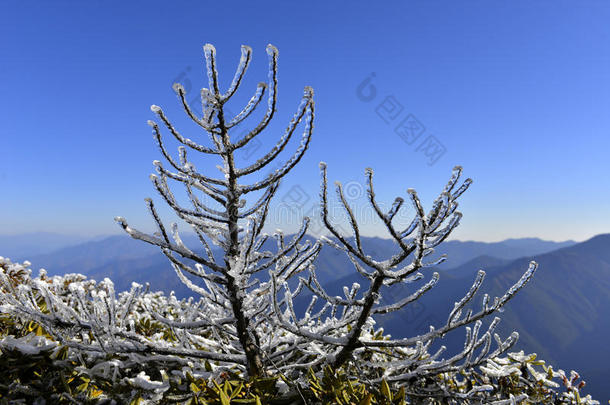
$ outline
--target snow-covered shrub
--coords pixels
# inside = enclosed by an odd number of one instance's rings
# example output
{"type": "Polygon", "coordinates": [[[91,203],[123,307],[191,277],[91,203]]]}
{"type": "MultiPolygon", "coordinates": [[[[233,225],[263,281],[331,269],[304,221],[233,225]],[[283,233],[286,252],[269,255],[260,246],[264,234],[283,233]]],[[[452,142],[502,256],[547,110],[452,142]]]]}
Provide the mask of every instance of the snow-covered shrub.
{"type": "Polygon", "coordinates": [[[231,118],[225,105],[238,89],[251,59],[252,50],[244,45],[236,72],[227,92],[220,92],[214,46],[204,45],[209,87],[201,91],[203,114],[194,113],[187,101],[184,87],[177,83],[173,87],[187,114],[209,136],[209,147],[181,135],[158,105],[150,108],[179,144],[177,159],[167,149],[158,123],[149,121],[155,140],[170,168],[155,160],[156,172],[150,179],[162,198],[199,237],[200,249],[185,246],[174,223],[168,231],[150,198],[145,200],[159,231],[149,235],[130,227],[125,219],[117,216],[116,221],[132,237],[160,247],[180,280],[198,297],[187,300],[148,291],[139,284],[117,295],[110,279],[97,283],[78,275],[32,278],[26,267],[3,260],[0,276],[1,312],[16,319],[16,327],[37,328],[18,337],[8,334],[1,343],[4,352],[65,357],[74,366],[66,384],[81,379],[77,394],[121,401],[143,398],[155,402],[163,400],[192,401],[200,396],[223,404],[239,400],[247,402],[302,401],[317,403],[485,403],[508,404],[533,399],[591,402],[578,397],[579,386],[569,385],[566,393],[555,393],[552,378],[565,377],[520,354],[507,354],[518,338],[516,331],[504,340],[494,333],[500,318],[483,321],[501,309],[532,277],[537,267],[533,261],[507,293],[493,299],[485,294],[478,309],[470,309],[486,275],[480,270],[473,284],[449,314],[445,323],[415,337],[391,338],[375,328],[374,316],[404,309],[436,285],[440,275],[434,272],[426,282],[417,284],[425,275],[424,270],[439,263],[426,260],[436,247],[448,237],[461,220],[457,200],[471,184],[470,178],[459,184],[463,169],[457,167],[429,210],[425,210],[415,190],[409,189],[406,196],[416,212],[410,224],[401,228],[395,220],[406,200],[398,196],[387,211],[375,196],[372,169],[365,169],[368,202],[396,245],[398,253],[384,260],[373,259],[361,242],[358,220],[344,195],[341,183],[336,183],[337,199],[346,211],[352,234],[343,235],[330,219],[326,163],[321,163],[321,218],[331,237],[311,241],[306,237],[310,219],[304,218],[300,231],[288,239],[279,231],[271,236],[262,232],[271,202],[283,177],[301,160],[312,138],[314,115],[313,89],[305,87],[300,105],[276,145],[253,164],[238,168],[234,154],[258,136],[276,114],[278,49],[268,45],[269,67],[268,83],[260,83],[243,110],[231,118]],[[314,261],[325,244],[346,254],[363,281],[344,288],[344,296],[331,296],[317,278],[314,261]],[[466,335],[463,350],[447,355],[443,346],[430,352],[432,345],[450,331],[465,327],[466,335]],[[219,159],[220,177],[198,171],[187,150],[219,159]],[[286,148],[299,125],[303,130],[296,152],[274,171],[266,170],[286,148]],[[389,304],[382,304],[380,299],[387,287],[397,284],[412,285],[411,293],[389,304]],[[266,108],[262,118],[250,131],[236,130],[263,102],[267,93],[266,108]],[[183,184],[190,207],[183,206],[170,189],[169,180],[183,184]],[[295,309],[295,298],[310,293],[310,304],[303,313],[295,309]],[[277,248],[269,250],[267,241],[275,239],[277,248]],[[223,250],[221,259],[214,248],[223,250]]]}

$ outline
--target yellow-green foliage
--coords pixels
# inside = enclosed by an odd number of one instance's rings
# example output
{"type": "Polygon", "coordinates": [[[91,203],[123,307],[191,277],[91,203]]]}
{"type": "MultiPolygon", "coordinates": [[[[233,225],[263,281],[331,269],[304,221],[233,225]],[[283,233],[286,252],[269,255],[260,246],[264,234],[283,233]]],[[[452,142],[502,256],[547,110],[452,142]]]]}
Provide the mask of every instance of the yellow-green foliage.
{"type": "MultiPolygon", "coordinates": [[[[298,387],[297,393],[286,396],[279,393],[278,381],[291,384],[284,376],[245,380],[231,372],[222,372],[219,379],[197,378],[186,372],[186,380],[174,380],[165,396],[167,403],[179,403],[191,405],[208,405],[251,404],[256,405],[288,403],[305,399],[309,403],[331,404],[384,405],[407,404],[404,387],[393,391],[385,381],[371,388],[354,377],[350,377],[344,369],[334,370],[326,366],[321,374],[309,371],[306,385],[298,387]]],[[[31,400],[42,398],[57,404],[72,403],[68,398],[76,399],[83,403],[99,403],[110,398],[120,399],[128,396],[132,405],[149,403],[146,399],[146,393],[123,384],[78,373],[79,362],[68,360],[68,350],[66,346],[41,352],[36,355],[25,355],[15,350],[3,351],[0,357],[0,404],[20,398],[31,400]],[[24,387],[23,391],[15,391],[16,384],[24,387]]],[[[3,335],[10,334],[19,338],[32,333],[49,337],[35,321],[22,326],[9,319],[2,318],[0,325],[3,335]]],[[[157,333],[159,325],[144,321],[138,327],[142,333],[157,333]]],[[[211,372],[212,366],[206,362],[206,368],[211,372]]],[[[132,372],[136,375],[139,369],[132,372]]]]}
{"type": "MultiPolygon", "coordinates": [[[[264,405],[300,403],[305,401],[309,404],[402,405],[413,403],[415,398],[409,396],[408,385],[395,386],[383,380],[379,383],[372,383],[359,380],[353,370],[324,368],[317,372],[309,370],[306,380],[297,386],[284,375],[246,380],[230,370],[217,373],[215,378],[200,378],[186,372],[184,378],[169,378],[169,387],[160,399],[152,400],[149,392],[129,384],[128,380],[143,371],[156,380],[161,380],[161,375],[171,374],[172,368],[166,368],[163,374],[150,365],[122,370],[120,378],[114,381],[89,374],[85,371],[97,363],[123,357],[107,355],[94,359],[70,355],[68,347],[58,345],[53,348],[41,351],[37,354],[24,354],[17,350],[2,350],[0,357],[0,404],[8,404],[17,399],[25,399],[28,404],[39,398],[45,399],[47,403],[66,404],[76,402],[86,404],[108,403],[111,398],[120,403],[138,404],[163,403],[176,403],[192,405],[216,405],[243,404],[264,405]],[[279,390],[282,385],[289,388],[288,392],[279,390]]],[[[520,384],[520,377],[516,374],[498,378],[494,383],[494,389],[503,393],[506,397],[518,395],[525,392],[534,403],[552,403],[556,393],[541,381],[527,385],[520,384]]],[[[23,324],[5,317],[0,319],[1,338],[10,335],[17,337],[32,335],[50,337],[35,321],[23,324]]],[[[437,375],[437,379],[454,392],[467,392],[472,386],[483,382],[479,374],[474,373],[466,375],[437,375]]],[[[511,359],[526,373],[528,366],[541,366],[551,376],[553,370],[531,356],[524,362],[511,359]]],[[[158,326],[151,322],[143,322],[139,327],[143,333],[154,330],[158,332],[158,326]]],[[[212,371],[215,365],[205,362],[205,370],[212,371]]],[[[575,401],[562,403],[579,403],[580,396],[577,391],[575,401]]],[[[427,398],[429,404],[442,403],[427,398]]]]}
{"type": "Polygon", "coordinates": [[[316,400],[322,403],[328,403],[344,405],[351,404],[368,405],[372,404],[389,405],[401,405],[406,404],[404,386],[397,391],[393,391],[384,379],[377,387],[369,388],[363,383],[357,379],[348,376],[346,372],[342,369],[335,371],[328,366],[324,368],[322,379],[318,377],[310,370],[308,378],[308,387],[310,392],[316,400]]]}

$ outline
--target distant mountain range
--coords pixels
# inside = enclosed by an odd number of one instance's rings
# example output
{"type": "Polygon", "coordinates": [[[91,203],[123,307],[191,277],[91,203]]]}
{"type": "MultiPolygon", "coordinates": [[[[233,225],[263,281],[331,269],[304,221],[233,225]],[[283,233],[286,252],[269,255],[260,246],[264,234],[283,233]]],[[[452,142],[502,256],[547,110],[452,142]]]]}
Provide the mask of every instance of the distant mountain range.
{"type": "Polygon", "coordinates": [[[97,238],[89,238],[73,235],[65,235],[53,233],[39,232],[34,233],[29,233],[13,235],[0,235],[0,256],[8,257],[14,260],[18,260],[24,257],[31,257],[52,252],[65,247],[79,244],[90,240],[94,240],[97,238]]]}
{"type": "MultiPolygon", "coordinates": [[[[610,352],[608,341],[610,334],[610,234],[604,234],[573,246],[533,257],[541,266],[530,285],[522,290],[511,302],[503,315],[502,331],[517,330],[521,333],[520,346],[537,353],[559,367],[578,370],[587,380],[590,375],[589,390],[597,400],[610,400],[610,388],[607,383],[610,379],[610,352]]],[[[497,294],[515,280],[525,267],[528,259],[520,259],[506,265],[489,269],[491,292],[497,294]]]]}
{"type": "MultiPolygon", "coordinates": [[[[534,278],[507,306],[501,315],[500,334],[506,336],[515,329],[521,334],[516,348],[535,353],[557,367],[567,370],[577,369],[588,382],[587,392],[599,400],[610,398],[610,387],[606,384],[610,370],[610,352],[607,341],[610,331],[610,234],[597,236],[585,242],[550,242],[534,238],[514,239],[494,243],[450,241],[441,244],[432,258],[444,253],[448,255],[448,261],[437,268],[423,271],[428,277],[433,270],[441,273],[440,283],[422,298],[398,314],[377,319],[387,332],[395,336],[407,336],[427,330],[429,326],[443,324],[455,301],[459,300],[468,289],[478,269],[483,269],[488,273],[480,294],[500,295],[521,276],[530,260],[536,260],[540,266],[534,278]]],[[[48,246],[35,248],[40,254],[26,255],[27,243],[20,248],[16,238],[8,246],[0,236],[0,254],[18,260],[29,259],[33,269],[46,268],[50,274],[81,273],[98,280],[110,276],[118,290],[129,288],[132,281],[149,282],[152,290],[175,291],[180,298],[191,293],[179,282],[167,260],[156,247],[122,236],[112,236],[50,251],[48,246]],[[20,251],[24,254],[11,257],[4,250],[20,251]]],[[[316,262],[318,276],[332,294],[340,294],[341,286],[363,281],[343,254],[325,246],[316,262]]],[[[379,238],[363,238],[363,244],[374,258],[385,258],[396,252],[396,245],[390,240],[379,238]]],[[[415,284],[387,290],[385,296],[388,300],[400,298],[420,285],[415,284]]],[[[462,344],[463,331],[448,334],[442,343],[451,347],[462,344]]],[[[199,245],[193,236],[184,236],[186,244],[194,247],[199,245]]],[[[481,303],[478,297],[473,308],[481,303]]]]}
{"type": "MultiPolygon", "coordinates": [[[[67,246],[65,238],[55,235],[56,239],[52,244],[53,237],[40,237],[38,233],[36,239],[37,244],[30,254],[26,250],[34,244],[27,241],[27,237],[14,237],[10,244],[0,237],[0,255],[16,260],[29,260],[35,269],[44,268],[51,274],[61,274],[77,272],[91,276],[111,277],[118,286],[129,286],[131,281],[150,282],[152,287],[157,286],[167,291],[169,286],[165,281],[157,284],[158,277],[164,277],[163,272],[173,274],[167,260],[156,247],[123,235],[112,236],[67,246]],[[62,247],[54,250],[48,247],[63,243],[62,247]],[[19,246],[19,240],[25,241],[19,246]],[[121,280],[124,276],[129,280],[121,280]]],[[[443,243],[433,257],[447,253],[449,260],[441,266],[447,268],[460,266],[479,256],[489,256],[497,264],[497,260],[512,260],[520,257],[548,252],[562,247],[574,245],[574,241],[558,242],[545,241],[535,238],[511,239],[496,243],[450,241],[443,243]]],[[[351,266],[344,255],[325,246],[317,262],[317,266],[320,272],[328,272],[330,279],[337,279],[351,271],[351,266]]],[[[369,237],[363,237],[363,243],[373,257],[383,257],[394,253],[397,247],[394,242],[388,239],[369,237]]],[[[194,235],[185,235],[183,239],[187,245],[196,248],[199,243],[194,235]]],[[[182,286],[178,281],[175,286],[182,286]]]]}

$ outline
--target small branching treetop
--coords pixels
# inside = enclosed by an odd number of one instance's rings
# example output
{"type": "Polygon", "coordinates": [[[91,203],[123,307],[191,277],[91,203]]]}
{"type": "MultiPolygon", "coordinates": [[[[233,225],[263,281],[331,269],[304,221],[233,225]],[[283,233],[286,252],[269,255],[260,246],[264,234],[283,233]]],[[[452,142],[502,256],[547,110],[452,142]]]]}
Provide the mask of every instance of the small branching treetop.
{"type": "MultiPolygon", "coordinates": [[[[165,163],[155,160],[156,174],[151,175],[152,184],[168,206],[195,231],[202,246],[192,248],[183,243],[175,223],[166,228],[151,199],[145,200],[158,230],[152,234],[140,233],[119,216],[115,219],[130,236],[159,247],[183,283],[199,298],[184,301],[148,292],[138,285],[116,297],[111,280],[96,284],[77,277],[65,282],[43,276],[17,285],[6,271],[1,273],[2,312],[39,323],[49,336],[71,350],[101,359],[108,355],[128,358],[135,364],[169,368],[172,363],[195,370],[227,370],[246,378],[282,377],[290,392],[306,400],[301,388],[330,369],[342,370],[390,396],[393,389],[402,388],[402,398],[414,403],[429,397],[443,402],[518,401],[543,393],[498,389],[497,380],[514,375],[516,362],[528,362],[527,357],[509,361],[502,357],[517,341],[517,332],[502,340],[495,332],[500,318],[492,318],[485,328],[482,320],[500,310],[532,277],[538,265],[533,262],[504,296],[492,298],[485,294],[477,310],[469,309],[486,276],[479,270],[472,286],[448,314],[447,321],[418,336],[390,338],[375,328],[374,316],[405,309],[433,288],[440,278],[435,271],[426,282],[424,270],[446,260],[428,261],[429,256],[459,224],[458,199],[471,185],[470,178],[460,183],[462,167],[455,167],[447,184],[427,211],[413,189],[407,190],[406,199],[398,196],[387,210],[375,195],[372,169],[365,169],[368,203],[396,245],[397,254],[382,260],[372,258],[361,241],[359,222],[339,182],[335,186],[337,199],[346,212],[351,233],[346,235],[334,226],[330,217],[326,163],[321,163],[321,219],[331,236],[312,241],[307,236],[309,219],[305,217],[299,232],[288,238],[279,231],[270,236],[263,232],[271,201],[282,180],[302,158],[312,139],[314,116],[314,91],[306,86],[299,106],[276,144],[252,164],[239,168],[234,155],[266,129],[276,112],[278,50],[268,44],[268,83],[259,83],[251,98],[237,115],[229,116],[225,105],[239,89],[251,60],[252,50],[244,45],[232,82],[225,91],[220,88],[214,46],[207,44],[204,49],[209,86],[201,90],[202,112],[191,109],[183,85],[172,86],[189,118],[208,135],[208,143],[186,137],[175,127],[160,106],[150,107],[158,121],[148,121],[165,163]],[[363,281],[344,288],[343,296],[331,296],[317,278],[314,262],[324,244],[345,253],[363,281]],[[447,333],[464,325],[466,333],[463,350],[446,355],[444,345],[430,353],[433,344],[447,333]],[[220,177],[198,171],[191,154],[219,159],[220,177]],[[299,145],[277,170],[268,173],[266,168],[283,154],[295,132],[301,132],[299,145]],[[382,293],[395,284],[409,285],[411,292],[389,304],[381,301],[382,293]],[[405,228],[397,225],[397,214],[407,206],[408,200],[416,215],[405,228]],[[239,129],[265,103],[262,118],[248,131],[239,129]],[[167,149],[163,134],[169,134],[181,144],[176,155],[167,149]],[[181,183],[189,204],[178,201],[169,185],[181,183]],[[298,311],[295,303],[298,296],[310,301],[306,310],[298,311]],[[275,248],[269,248],[269,241],[275,240],[275,248]]],[[[128,382],[162,394],[172,387],[169,376],[156,385],[144,374],[128,382]]],[[[545,369],[544,376],[553,377],[552,372],[545,369]]]]}

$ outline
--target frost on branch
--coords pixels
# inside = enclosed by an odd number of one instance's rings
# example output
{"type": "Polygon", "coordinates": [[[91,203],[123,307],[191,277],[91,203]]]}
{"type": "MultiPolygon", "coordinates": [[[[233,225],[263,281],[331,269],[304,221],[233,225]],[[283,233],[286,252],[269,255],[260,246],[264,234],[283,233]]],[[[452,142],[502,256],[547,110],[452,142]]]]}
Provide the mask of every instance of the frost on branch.
{"type": "MultiPolygon", "coordinates": [[[[0,273],[2,312],[11,314],[14,324],[0,336],[0,363],[14,365],[16,360],[26,358],[24,365],[54,363],[55,375],[78,376],[71,397],[79,403],[96,394],[98,399],[114,399],[120,403],[128,403],[140,396],[155,403],[170,398],[185,398],[183,381],[220,381],[238,360],[207,361],[198,355],[208,352],[231,354],[241,352],[231,339],[223,341],[212,322],[219,326],[230,324],[231,319],[198,316],[206,311],[206,298],[178,300],[172,295],[149,291],[137,284],[129,291],[115,295],[108,281],[97,283],[75,274],[48,278],[42,270],[38,277],[32,278],[29,263],[19,264],[0,258],[0,273]],[[113,387],[102,393],[96,387],[113,387]],[[41,285],[52,294],[45,297],[41,285]]],[[[578,381],[579,375],[573,371],[568,377],[563,370],[556,371],[532,355],[521,352],[486,359],[476,372],[464,373],[447,371],[438,374],[436,378],[428,378],[427,392],[443,387],[444,396],[452,399],[451,403],[487,398],[490,402],[508,404],[521,402],[527,398],[532,401],[591,404],[600,403],[579,394],[585,383],[578,381]],[[527,394],[512,395],[520,388],[527,389],[527,394]],[[481,383],[474,388],[467,376],[481,383]],[[509,387],[510,391],[501,391],[497,387],[509,387]]],[[[47,398],[56,403],[64,394],[52,394],[63,383],[48,377],[26,387],[17,380],[4,381],[12,398],[47,398]]],[[[359,356],[360,370],[367,370],[376,357],[388,360],[383,350],[359,356]]],[[[413,349],[405,349],[402,354],[413,357],[419,351],[422,365],[430,358],[421,345],[415,344],[413,349]]],[[[411,391],[412,398],[416,400],[424,388],[417,384],[404,382],[399,385],[411,391]]],[[[296,379],[301,383],[309,385],[317,372],[313,366],[307,379],[305,373],[296,379]]],[[[304,350],[323,353],[322,345],[303,343],[304,350]]],[[[279,392],[290,395],[290,387],[283,382],[279,392]]],[[[312,389],[305,386],[300,391],[305,395],[312,389]]],[[[286,367],[284,377],[295,373],[286,367]]],[[[379,333],[374,336],[375,340],[383,339],[379,333]]],[[[397,366],[404,360],[395,357],[397,366]]],[[[380,386],[388,383],[384,378],[380,386]]],[[[8,368],[2,367],[0,374],[8,368]]]]}
{"type": "MultiPolygon", "coordinates": [[[[193,111],[182,84],[172,86],[186,114],[208,137],[194,140],[184,135],[160,106],[150,106],[158,120],[147,122],[164,162],[156,160],[150,180],[163,201],[197,234],[201,246],[186,246],[176,224],[164,224],[152,199],[144,200],[157,230],[152,235],[137,230],[120,216],[115,220],[129,236],[159,247],[178,278],[198,297],[183,302],[134,284],[131,290],[117,294],[110,279],[97,283],[79,275],[31,278],[28,269],[5,260],[0,278],[2,313],[39,325],[49,341],[24,336],[21,341],[6,336],[1,347],[32,354],[54,344],[89,359],[84,371],[120,381],[158,398],[170,392],[176,379],[188,372],[210,377],[227,370],[244,378],[283,378],[287,394],[303,398],[302,387],[325,370],[342,370],[373,387],[379,384],[402,390],[411,402],[423,397],[452,403],[463,402],[517,403],[535,394],[530,392],[517,395],[498,388],[498,380],[516,375],[552,386],[539,371],[523,376],[524,358],[504,357],[517,341],[518,333],[502,338],[495,331],[500,318],[490,316],[501,309],[532,277],[538,265],[533,261],[506,294],[490,300],[486,294],[479,310],[469,309],[481,287],[486,273],[479,271],[470,290],[448,311],[447,321],[418,336],[391,338],[375,328],[374,316],[403,310],[441,282],[439,274],[424,271],[444,260],[429,261],[430,255],[460,223],[458,200],[472,182],[469,178],[461,182],[462,170],[458,165],[430,208],[426,209],[415,190],[409,189],[386,209],[375,194],[373,169],[365,169],[368,202],[396,246],[398,253],[382,260],[372,259],[362,242],[360,226],[340,183],[335,184],[336,197],[346,212],[351,232],[345,236],[331,223],[326,164],[321,163],[321,218],[332,237],[313,241],[306,237],[310,219],[304,218],[300,231],[289,237],[279,231],[270,236],[263,231],[269,207],[281,181],[302,158],[312,139],[315,106],[313,88],[305,87],[299,105],[275,145],[250,165],[238,166],[234,155],[265,130],[276,113],[278,50],[268,44],[268,81],[257,85],[245,106],[232,117],[224,106],[238,92],[251,60],[252,50],[243,45],[235,74],[227,90],[221,89],[214,46],[203,46],[209,87],[201,90],[203,110],[193,111]],[[314,262],[324,244],[345,253],[362,280],[344,288],[343,296],[331,296],[317,278],[314,262]],[[444,346],[432,351],[433,345],[447,333],[461,327],[466,332],[462,351],[447,353],[444,346]],[[394,302],[382,304],[384,289],[395,284],[412,285],[411,293],[394,302]],[[198,170],[192,155],[218,160],[221,176],[198,170]],[[397,226],[396,217],[410,204],[416,214],[406,227],[397,226]],[[169,135],[180,144],[177,155],[168,149],[165,137],[169,135]],[[263,108],[262,117],[247,130],[236,128],[254,120],[254,111],[263,108]],[[294,304],[297,297],[311,300],[304,313],[294,304]],[[174,192],[177,185],[183,187],[187,201],[180,201],[174,192]],[[465,382],[461,376],[478,376],[465,382]],[[279,168],[268,172],[271,162],[279,168]],[[300,133],[300,140],[293,140],[294,133],[300,133]],[[153,368],[159,372],[154,377],[149,371],[153,368]]],[[[572,396],[580,388],[570,385],[572,396]]]]}

